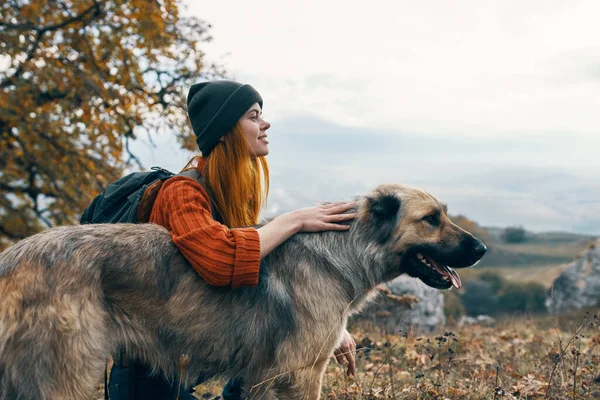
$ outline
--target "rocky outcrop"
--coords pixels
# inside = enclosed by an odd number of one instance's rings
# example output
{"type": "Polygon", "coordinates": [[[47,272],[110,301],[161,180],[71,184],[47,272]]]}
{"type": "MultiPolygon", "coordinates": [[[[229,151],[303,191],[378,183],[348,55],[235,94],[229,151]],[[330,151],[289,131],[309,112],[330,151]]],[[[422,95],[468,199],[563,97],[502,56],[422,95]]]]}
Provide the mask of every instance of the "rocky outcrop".
{"type": "Polygon", "coordinates": [[[374,322],[382,331],[389,333],[405,332],[410,329],[425,333],[432,332],[445,324],[446,320],[443,309],[444,305],[444,298],[441,291],[428,286],[417,279],[406,276],[401,276],[379,288],[382,295],[377,298],[376,304],[365,309],[358,318],[374,322]]]}
{"type": "Polygon", "coordinates": [[[568,266],[554,282],[546,302],[548,309],[551,313],[562,313],[571,311],[600,304],[600,238],[586,250],[573,262],[568,266]]]}

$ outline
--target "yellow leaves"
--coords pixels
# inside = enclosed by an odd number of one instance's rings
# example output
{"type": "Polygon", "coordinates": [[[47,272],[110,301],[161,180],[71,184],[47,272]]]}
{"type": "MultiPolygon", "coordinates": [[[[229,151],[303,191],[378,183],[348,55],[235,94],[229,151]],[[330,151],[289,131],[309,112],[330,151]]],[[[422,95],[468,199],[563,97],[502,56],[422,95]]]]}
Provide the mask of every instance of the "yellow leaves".
{"type": "Polygon", "coordinates": [[[462,228],[472,233],[477,237],[487,243],[489,243],[490,239],[489,235],[486,230],[479,226],[477,223],[462,215],[457,215],[455,216],[451,216],[451,220],[456,224],[462,228]]]}
{"type": "Polygon", "coordinates": [[[514,385],[513,390],[515,393],[522,397],[531,398],[535,398],[544,397],[547,385],[547,384],[535,378],[534,374],[529,374],[525,379],[525,380],[514,385]]]}
{"type": "MultiPolygon", "coordinates": [[[[330,399],[385,399],[396,398],[420,400],[431,399],[481,400],[494,399],[549,399],[570,398],[574,393],[576,398],[592,398],[590,390],[597,387],[593,380],[597,373],[600,358],[597,354],[597,347],[600,341],[596,326],[588,326],[577,341],[580,353],[577,363],[569,350],[560,359],[549,388],[550,373],[555,366],[552,357],[556,358],[558,346],[556,332],[539,327],[525,319],[503,322],[501,328],[468,327],[453,332],[458,341],[448,351],[451,340],[444,342],[436,339],[442,337],[455,337],[437,334],[414,336],[385,335],[372,331],[367,324],[352,326],[350,330],[357,341],[359,352],[357,363],[358,376],[354,379],[345,378],[342,369],[335,363],[329,364],[324,381],[323,394],[330,399]],[[577,375],[577,386],[573,389],[574,375],[577,375]]],[[[560,332],[564,346],[574,332],[560,332]]]]}
{"type": "Polygon", "coordinates": [[[446,396],[452,399],[461,399],[466,397],[469,393],[469,391],[463,389],[459,389],[451,387],[449,388],[448,388],[446,392],[446,396]]]}
{"type": "MultiPolygon", "coordinates": [[[[132,138],[139,127],[153,133],[166,124],[188,150],[197,150],[185,112],[185,96],[175,96],[162,102],[157,101],[159,92],[185,92],[204,71],[198,67],[204,55],[196,45],[204,41],[206,25],[197,19],[179,20],[179,1],[114,0],[100,3],[101,13],[90,12],[59,28],[46,31],[38,43],[35,34],[7,28],[2,31],[5,53],[11,57],[11,69],[18,74],[0,90],[0,150],[3,156],[2,177],[12,182],[14,187],[0,190],[0,225],[11,228],[7,235],[0,234],[0,245],[6,244],[8,236],[19,238],[33,233],[43,227],[42,219],[52,225],[75,222],[77,217],[100,189],[119,177],[129,157],[124,148],[124,136],[132,138]],[[25,51],[33,44],[37,50],[25,63],[25,51]],[[15,217],[11,201],[19,200],[20,215],[15,217]],[[183,58],[197,60],[197,64],[182,65],[183,58]],[[148,70],[155,71],[152,79],[144,80],[148,70]],[[156,71],[167,71],[159,81],[156,77],[156,71]]],[[[30,21],[38,29],[61,23],[88,10],[94,3],[89,0],[63,0],[60,8],[51,0],[15,0],[16,6],[3,11],[3,17],[23,23],[30,21]]]]}
{"type": "Polygon", "coordinates": [[[32,1],[31,2],[24,4],[20,10],[22,17],[21,23],[30,21],[34,21],[40,16],[42,2],[32,1]]]}

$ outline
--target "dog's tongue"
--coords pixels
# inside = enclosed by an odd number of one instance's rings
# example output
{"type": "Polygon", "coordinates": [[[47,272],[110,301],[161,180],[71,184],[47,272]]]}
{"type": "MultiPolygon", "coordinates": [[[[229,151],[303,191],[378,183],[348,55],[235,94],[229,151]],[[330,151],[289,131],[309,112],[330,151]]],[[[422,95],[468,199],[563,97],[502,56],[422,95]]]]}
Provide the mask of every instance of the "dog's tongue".
{"type": "Polygon", "coordinates": [[[449,271],[449,276],[454,287],[458,289],[460,289],[462,285],[461,279],[458,273],[453,269],[447,266],[445,268],[449,271]]]}
{"type": "Polygon", "coordinates": [[[428,257],[428,260],[441,275],[449,278],[452,284],[455,288],[460,289],[462,285],[461,279],[459,275],[455,270],[448,266],[440,265],[432,259],[428,257]]]}

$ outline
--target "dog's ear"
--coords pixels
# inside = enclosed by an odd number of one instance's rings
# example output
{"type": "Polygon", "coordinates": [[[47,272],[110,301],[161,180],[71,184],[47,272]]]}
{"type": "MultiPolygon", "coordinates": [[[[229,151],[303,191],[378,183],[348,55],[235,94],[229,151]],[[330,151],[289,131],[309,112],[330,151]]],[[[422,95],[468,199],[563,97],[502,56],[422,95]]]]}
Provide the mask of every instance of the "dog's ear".
{"type": "Polygon", "coordinates": [[[383,242],[387,240],[392,233],[396,225],[401,204],[401,200],[397,196],[390,194],[382,194],[377,196],[368,198],[368,205],[369,213],[373,222],[374,234],[379,242],[383,242]]]}

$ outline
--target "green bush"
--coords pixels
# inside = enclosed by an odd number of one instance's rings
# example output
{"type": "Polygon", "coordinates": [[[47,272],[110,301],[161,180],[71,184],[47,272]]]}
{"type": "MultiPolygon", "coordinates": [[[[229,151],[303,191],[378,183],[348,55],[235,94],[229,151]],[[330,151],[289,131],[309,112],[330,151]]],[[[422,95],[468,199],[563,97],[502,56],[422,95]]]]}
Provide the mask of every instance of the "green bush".
{"type": "Polygon", "coordinates": [[[496,294],[500,292],[504,286],[505,282],[502,277],[498,274],[493,272],[486,271],[481,273],[478,277],[478,279],[489,284],[492,292],[496,294]]]}
{"type": "Polygon", "coordinates": [[[499,296],[498,309],[499,313],[539,313],[547,311],[545,303],[547,295],[547,290],[543,285],[535,283],[528,283],[520,284],[508,283],[503,289],[499,296]]]}
{"type": "Polygon", "coordinates": [[[461,298],[461,302],[465,309],[467,314],[471,316],[484,315],[492,315],[496,312],[498,305],[498,297],[492,290],[490,284],[481,280],[477,279],[466,282],[464,286],[465,290],[461,298]]]}
{"type": "MultiPolygon", "coordinates": [[[[535,314],[542,313],[547,311],[545,303],[547,295],[547,290],[543,285],[536,283],[518,283],[508,282],[496,273],[490,272],[484,272],[475,279],[464,283],[464,291],[460,299],[462,305],[467,315],[474,316],[484,314],[488,315],[511,314],[521,314],[528,313],[535,314]]],[[[451,312],[456,313],[456,305],[449,305],[446,315],[449,316],[451,312]]],[[[446,297],[447,302],[450,297],[446,297]]]]}
{"type": "Polygon", "coordinates": [[[501,236],[503,241],[507,243],[520,243],[525,241],[526,236],[526,232],[524,228],[519,226],[520,227],[509,227],[504,230],[501,236]]]}
{"type": "Polygon", "coordinates": [[[458,320],[462,316],[466,314],[466,310],[461,301],[461,296],[455,291],[444,291],[444,313],[448,320],[458,320]]]}

